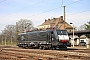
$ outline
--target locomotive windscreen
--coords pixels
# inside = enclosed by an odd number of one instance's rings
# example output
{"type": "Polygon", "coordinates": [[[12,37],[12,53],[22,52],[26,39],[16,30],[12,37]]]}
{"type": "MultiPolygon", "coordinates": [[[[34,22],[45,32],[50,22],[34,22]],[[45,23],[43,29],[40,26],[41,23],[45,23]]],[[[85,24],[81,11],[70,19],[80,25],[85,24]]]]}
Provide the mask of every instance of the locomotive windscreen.
{"type": "Polygon", "coordinates": [[[67,31],[65,30],[57,30],[57,34],[60,35],[68,35],[67,31]]]}

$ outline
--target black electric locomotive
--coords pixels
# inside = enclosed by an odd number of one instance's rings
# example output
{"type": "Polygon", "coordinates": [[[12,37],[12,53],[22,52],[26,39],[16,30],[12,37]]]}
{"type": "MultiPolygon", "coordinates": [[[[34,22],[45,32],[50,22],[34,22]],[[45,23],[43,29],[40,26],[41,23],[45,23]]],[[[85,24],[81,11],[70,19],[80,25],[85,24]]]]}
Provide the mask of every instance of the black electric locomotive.
{"type": "Polygon", "coordinates": [[[71,42],[70,44],[68,34],[66,30],[58,30],[54,29],[52,30],[45,30],[35,31],[23,33],[19,34],[18,37],[17,46],[27,48],[27,47],[30,48],[34,48],[35,47],[41,49],[50,49],[63,48],[67,48],[67,46],[70,47],[71,46],[71,42]]]}

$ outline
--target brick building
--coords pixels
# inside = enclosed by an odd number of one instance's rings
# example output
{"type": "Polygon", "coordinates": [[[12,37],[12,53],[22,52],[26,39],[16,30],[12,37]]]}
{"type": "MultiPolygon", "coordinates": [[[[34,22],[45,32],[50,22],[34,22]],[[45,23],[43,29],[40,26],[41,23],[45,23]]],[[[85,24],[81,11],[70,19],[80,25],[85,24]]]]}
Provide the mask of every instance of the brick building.
{"type": "Polygon", "coordinates": [[[66,29],[68,32],[72,32],[73,28],[72,26],[63,20],[63,16],[58,17],[60,18],[55,18],[46,20],[45,18],[45,20],[42,24],[37,27],[38,29],[42,29],[53,28],[64,29],[62,30],[66,29]]]}

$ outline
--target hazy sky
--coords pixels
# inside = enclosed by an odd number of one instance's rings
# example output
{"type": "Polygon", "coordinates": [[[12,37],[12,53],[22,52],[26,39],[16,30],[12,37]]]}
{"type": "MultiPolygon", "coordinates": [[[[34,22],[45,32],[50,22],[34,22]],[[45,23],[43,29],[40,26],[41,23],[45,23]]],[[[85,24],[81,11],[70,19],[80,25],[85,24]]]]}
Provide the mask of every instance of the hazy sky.
{"type": "Polygon", "coordinates": [[[90,22],[90,0],[0,0],[0,32],[2,29],[3,31],[6,25],[11,25],[11,24],[15,25],[16,22],[21,19],[26,19],[31,20],[33,24],[35,27],[41,24],[43,24],[41,23],[45,21],[43,20],[50,18],[50,19],[55,17],[56,18],[57,18],[63,15],[63,7],[61,7],[65,5],[66,7],[66,20],[69,24],[71,22],[77,27],[78,27],[88,22],[89,20],[90,22]]]}

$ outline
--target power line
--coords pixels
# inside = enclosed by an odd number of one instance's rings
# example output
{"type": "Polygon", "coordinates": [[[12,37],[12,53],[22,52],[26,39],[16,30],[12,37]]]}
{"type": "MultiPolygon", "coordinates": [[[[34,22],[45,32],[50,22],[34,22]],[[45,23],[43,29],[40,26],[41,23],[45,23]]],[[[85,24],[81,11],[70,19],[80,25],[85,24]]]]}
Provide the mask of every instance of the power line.
{"type": "MultiPolygon", "coordinates": [[[[66,15],[66,16],[73,15],[81,13],[84,13],[90,11],[90,10],[85,10],[87,11],[83,11],[79,12],[66,15]]],[[[86,17],[81,17],[84,18],[88,18],[86,17]]],[[[88,17],[90,17],[89,15],[88,17]]],[[[46,12],[45,11],[45,13],[46,13],[46,12]]],[[[42,12],[42,14],[43,14],[43,13],[42,12]]],[[[37,15],[38,15],[38,14],[37,13],[37,15]]],[[[34,16],[34,15],[33,14],[33,16],[34,16]]]]}
{"type": "MultiPolygon", "coordinates": [[[[6,4],[4,5],[6,6],[11,4],[12,2],[12,1],[6,4]]],[[[4,8],[6,7],[0,7],[0,9],[4,8]]]]}
{"type": "Polygon", "coordinates": [[[66,16],[77,14],[86,12],[90,11],[90,10],[85,10],[87,11],[82,11],[75,13],[69,14],[66,16]]]}
{"type": "Polygon", "coordinates": [[[85,16],[87,17],[82,17],[76,19],[83,19],[90,18],[90,16],[85,16]]]}
{"type": "MultiPolygon", "coordinates": [[[[16,11],[11,14],[6,15],[8,16],[11,15],[20,11],[27,8],[36,4],[40,2],[41,1],[43,1],[41,0],[39,1],[38,1],[34,3],[33,4],[28,6],[16,11]]],[[[34,16],[45,13],[58,9],[62,7],[63,6],[59,6],[59,7],[54,8],[50,10],[43,12],[42,12],[31,16],[34,16]]],[[[81,1],[83,0],[78,0],[80,1],[76,1],[66,5],[67,6],[81,1]]],[[[63,0],[62,0],[62,4],[63,4],[63,0]]],[[[31,17],[30,15],[29,17],[31,17]]],[[[5,15],[5,17],[6,17],[6,16],[5,15]]]]}
{"type": "Polygon", "coordinates": [[[84,17],[74,18],[74,20],[79,19],[79,20],[82,19],[86,19],[86,17],[89,21],[90,20],[90,16],[86,16],[84,17]]]}
{"type": "Polygon", "coordinates": [[[21,9],[15,12],[17,12],[25,9],[38,3],[42,1],[43,0],[38,0],[40,1],[35,2],[32,4],[21,9]]]}
{"type": "MultiPolygon", "coordinates": [[[[38,0],[40,1],[34,2],[34,3],[27,6],[21,9],[16,11],[11,14],[6,15],[8,16],[11,15],[20,11],[25,9],[38,3],[42,1],[43,0],[38,0]]],[[[5,15],[4,17],[6,17],[5,15]]]]}
{"type": "Polygon", "coordinates": [[[14,12],[12,13],[16,13],[27,8],[36,4],[42,1],[42,0],[35,2],[32,4],[21,9],[14,12]]]}
{"type": "Polygon", "coordinates": [[[54,8],[50,10],[43,12],[33,15],[33,16],[42,14],[55,10],[60,8],[62,7],[58,7],[54,8]]]}
{"type": "MultiPolygon", "coordinates": [[[[31,17],[39,15],[52,11],[60,8],[63,7],[63,0],[62,1],[62,2],[61,6],[57,7],[47,11],[43,12],[30,16],[28,17],[31,17]]],[[[83,0],[78,0],[80,1],[76,1],[68,4],[66,6],[76,3],[81,1],[83,0]]]]}
{"type": "MultiPolygon", "coordinates": [[[[73,2],[66,5],[64,6],[66,6],[79,2],[83,0],[79,0],[74,2],[73,2]]],[[[63,0],[62,1],[61,5],[63,8],[63,2],[64,4],[63,0]]]]}
{"type": "Polygon", "coordinates": [[[66,5],[67,6],[81,1],[83,0],[79,0],[77,1],[76,1],[66,5]]]}
{"type": "Polygon", "coordinates": [[[4,1],[0,1],[1,4],[3,2],[7,0],[2,0],[4,1]]]}
{"type": "MultiPolygon", "coordinates": [[[[62,5],[58,7],[52,9],[44,12],[33,15],[31,16],[36,16],[40,14],[42,14],[55,10],[60,8],[64,6],[62,6],[63,4],[63,0],[62,1],[62,5]]],[[[76,1],[68,4],[66,6],[76,3],[81,1],[83,0],[78,0],[80,1],[76,1]]],[[[31,17],[30,15],[29,17],[31,17]]]]}

